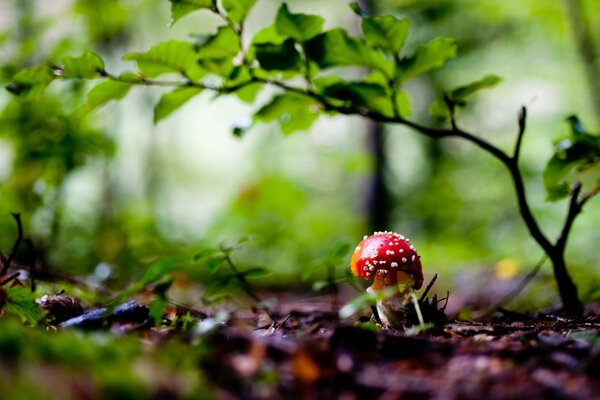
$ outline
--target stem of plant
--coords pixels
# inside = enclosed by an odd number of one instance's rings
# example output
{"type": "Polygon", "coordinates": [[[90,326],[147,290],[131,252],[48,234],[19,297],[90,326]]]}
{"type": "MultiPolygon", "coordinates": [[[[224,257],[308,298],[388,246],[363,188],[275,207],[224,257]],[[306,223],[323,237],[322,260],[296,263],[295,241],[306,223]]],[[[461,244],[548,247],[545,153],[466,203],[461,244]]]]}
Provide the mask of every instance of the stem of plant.
{"type": "Polygon", "coordinates": [[[242,288],[250,298],[254,301],[257,308],[263,310],[273,322],[276,325],[278,325],[278,320],[274,317],[270,311],[264,304],[262,300],[254,290],[247,280],[243,273],[239,271],[231,259],[230,254],[225,253],[225,260],[229,267],[240,284],[242,288]]]}
{"type": "Polygon", "coordinates": [[[419,322],[419,326],[422,332],[426,329],[425,323],[419,304],[419,302],[414,292],[410,292],[410,298],[413,303],[417,316],[419,322]]]}

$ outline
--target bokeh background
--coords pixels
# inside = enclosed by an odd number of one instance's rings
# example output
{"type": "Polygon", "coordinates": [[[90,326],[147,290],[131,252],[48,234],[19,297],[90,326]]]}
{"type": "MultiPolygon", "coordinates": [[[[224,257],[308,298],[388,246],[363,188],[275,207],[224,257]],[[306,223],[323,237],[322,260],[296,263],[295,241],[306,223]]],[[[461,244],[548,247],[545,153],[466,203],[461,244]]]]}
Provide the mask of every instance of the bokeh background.
{"type": "MultiPolygon", "coordinates": [[[[79,124],[72,115],[83,102],[90,83],[74,81],[53,84],[44,94],[32,99],[16,99],[6,91],[0,92],[0,248],[8,253],[16,231],[10,212],[22,213],[26,235],[35,243],[39,267],[48,274],[76,275],[112,288],[124,287],[156,259],[175,257],[184,280],[206,285],[212,280],[208,270],[192,258],[200,250],[251,235],[234,257],[241,266],[265,266],[272,274],[254,283],[269,290],[297,291],[307,297],[319,295],[312,286],[326,275],[333,258],[337,276],[344,276],[350,251],[339,257],[330,256],[375,230],[394,230],[410,237],[421,255],[428,278],[438,273],[437,291],[443,295],[449,289],[454,307],[478,307],[493,303],[514,287],[542,256],[519,217],[510,180],[502,165],[470,144],[454,140],[434,141],[399,126],[378,127],[358,117],[321,117],[310,130],[284,137],[276,125],[257,125],[240,138],[231,135],[232,128],[246,122],[250,113],[269,97],[265,92],[255,104],[246,104],[236,98],[203,93],[158,125],[152,123],[152,108],[163,92],[158,88],[135,88],[125,100],[110,104],[79,124]]],[[[408,84],[415,119],[435,126],[428,114],[428,105],[444,91],[495,73],[504,79],[498,87],[478,93],[458,118],[463,127],[508,150],[514,143],[519,108],[526,105],[529,116],[521,162],[532,207],[545,231],[554,238],[562,225],[567,203],[546,203],[541,174],[557,139],[569,131],[564,118],[576,113],[591,132],[599,132],[600,105],[594,103],[600,79],[600,47],[600,3],[595,1],[493,0],[373,0],[363,5],[375,12],[407,17],[412,23],[407,49],[440,36],[457,38],[460,54],[444,68],[408,84]],[[593,46],[581,47],[581,29],[592,32],[593,46]]],[[[0,0],[0,82],[5,86],[20,68],[92,49],[102,55],[113,73],[133,67],[120,59],[127,52],[147,50],[154,43],[172,38],[182,39],[213,32],[219,21],[207,13],[192,13],[170,29],[169,2],[161,0],[80,0],[76,1],[0,0]]],[[[584,300],[600,300],[598,248],[600,207],[594,199],[575,223],[568,250],[569,266],[584,300]]],[[[326,28],[343,26],[359,34],[358,21],[345,0],[289,2],[290,10],[324,15],[326,28]]],[[[549,263],[513,305],[522,309],[537,309],[558,304],[549,263]]],[[[280,1],[260,0],[250,15],[247,28],[250,34],[272,22],[280,1]]]]}

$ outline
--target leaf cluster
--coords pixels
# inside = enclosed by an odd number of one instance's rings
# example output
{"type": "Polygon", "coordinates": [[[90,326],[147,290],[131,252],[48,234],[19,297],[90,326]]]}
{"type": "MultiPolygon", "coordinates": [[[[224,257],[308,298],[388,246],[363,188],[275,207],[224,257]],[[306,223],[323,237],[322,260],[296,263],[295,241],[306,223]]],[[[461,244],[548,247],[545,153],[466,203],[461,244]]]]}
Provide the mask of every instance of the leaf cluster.
{"type": "MultiPolygon", "coordinates": [[[[223,94],[234,93],[244,101],[253,102],[261,89],[268,84],[284,90],[255,111],[253,122],[277,122],[285,134],[309,128],[322,111],[344,111],[369,112],[388,118],[410,115],[410,102],[402,87],[405,82],[442,66],[456,55],[456,44],[452,39],[438,38],[410,53],[403,50],[410,26],[407,20],[389,16],[366,16],[356,3],[351,5],[361,19],[362,37],[352,37],[345,29],[337,28],[323,31],[323,17],[292,12],[286,3],[279,8],[274,23],[257,32],[246,46],[244,23],[256,1],[171,0],[172,24],[194,11],[212,12],[224,21],[214,34],[191,41],[171,40],[157,44],[146,51],[127,54],[122,59],[135,62],[138,69],[113,76],[108,72],[100,55],[89,51],[77,57],[65,57],[59,62],[30,67],[19,72],[7,89],[20,96],[36,96],[56,79],[104,79],[89,92],[82,113],[87,113],[111,101],[125,97],[134,85],[150,85],[173,87],[161,97],[154,109],[154,121],[159,122],[207,89],[223,94]],[[330,74],[332,69],[346,67],[367,68],[371,73],[363,80],[346,80],[330,74]],[[157,80],[164,75],[173,76],[175,81],[157,80]],[[291,85],[299,79],[305,82],[300,85],[291,85]]],[[[244,129],[237,129],[236,134],[242,134],[244,129]]]]}

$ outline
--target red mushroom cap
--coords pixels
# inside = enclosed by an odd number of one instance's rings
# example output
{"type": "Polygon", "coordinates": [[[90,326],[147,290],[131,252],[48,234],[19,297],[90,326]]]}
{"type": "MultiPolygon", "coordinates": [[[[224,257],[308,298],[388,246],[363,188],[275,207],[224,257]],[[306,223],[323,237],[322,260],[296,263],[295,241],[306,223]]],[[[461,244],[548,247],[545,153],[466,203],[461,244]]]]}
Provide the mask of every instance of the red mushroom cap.
{"type": "Polygon", "coordinates": [[[418,289],[422,286],[423,278],[421,261],[416,251],[407,238],[394,232],[377,232],[369,237],[365,236],[356,248],[352,256],[350,265],[351,271],[354,275],[365,279],[369,279],[375,277],[379,274],[384,275],[396,273],[402,271],[410,275],[414,281],[413,288],[418,289]]]}

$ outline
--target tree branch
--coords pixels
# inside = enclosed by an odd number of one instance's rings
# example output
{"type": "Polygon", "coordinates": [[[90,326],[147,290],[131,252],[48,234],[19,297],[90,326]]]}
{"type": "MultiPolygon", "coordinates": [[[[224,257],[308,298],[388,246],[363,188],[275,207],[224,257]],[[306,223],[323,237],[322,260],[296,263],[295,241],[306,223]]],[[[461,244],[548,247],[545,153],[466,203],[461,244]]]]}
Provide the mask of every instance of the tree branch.
{"type": "Polygon", "coordinates": [[[563,227],[555,245],[555,248],[558,253],[562,255],[564,252],[568,238],[570,232],[574,221],[577,215],[581,212],[583,203],[579,202],[579,195],[581,191],[582,187],[581,183],[576,182],[573,186],[567,215],[563,227]]]}
{"type": "Polygon", "coordinates": [[[522,107],[519,116],[518,122],[519,126],[519,130],[517,136],[514,152],[512,157],[517,164],[520,155],[520,151],[523,137],[525,132],[526,127],[526,123],[527,111],[525,107],[522,107]]]}

